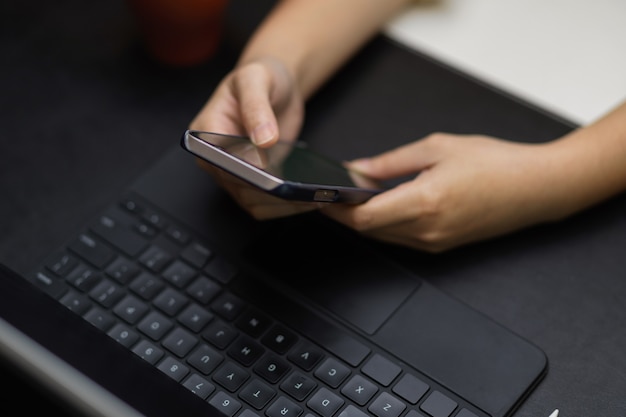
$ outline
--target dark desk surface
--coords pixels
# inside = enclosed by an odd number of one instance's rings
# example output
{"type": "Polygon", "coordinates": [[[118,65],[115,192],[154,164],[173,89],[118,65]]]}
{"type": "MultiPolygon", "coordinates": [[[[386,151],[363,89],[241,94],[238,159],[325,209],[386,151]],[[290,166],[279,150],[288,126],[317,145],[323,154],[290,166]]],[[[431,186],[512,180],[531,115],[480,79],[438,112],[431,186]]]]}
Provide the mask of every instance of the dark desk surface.
{"type": "MultiPolygon", "coordinates": [[[[0,141],[0,260],[22,273],[64,240],[103,205],[119,195],[125,186],[171,147],[234,60],[236,52],[272,1],[232,2],[223,49],[217,57],[199,68],[177,70],[160,67],[144,56],[138,44],[131,17],[123,1],[84,4],[73,0],[59,4],[6,2],[0,7],[1,30],[0,103],[2,126],[0,141]]],[[[562,416],[626,416],[626,255],[626,196],[622,196],[559,224],[539,227],[441,255],[429,255],[381,246],[381,248],[445,291],[539,345],[550,358],[550,372],[515,415],[521,417],[547,417],[554,408],[560,408],[562,416]]],[[[437,130],[491,134],[523,141],[547,141],[567,131],[572,127],[446,70],[420,56],[409,53],[381,37],[368,47],[309,104],[304,138],[344,159],[376,152],[437,130]],[[337,138],[352,137],[337,147],[337,138]]]]}

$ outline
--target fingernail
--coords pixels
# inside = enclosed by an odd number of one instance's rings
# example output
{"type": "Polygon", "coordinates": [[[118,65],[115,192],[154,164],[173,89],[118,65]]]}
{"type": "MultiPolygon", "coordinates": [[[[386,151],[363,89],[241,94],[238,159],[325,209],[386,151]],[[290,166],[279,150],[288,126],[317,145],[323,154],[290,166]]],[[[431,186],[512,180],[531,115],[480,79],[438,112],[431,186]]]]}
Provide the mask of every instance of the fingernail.
{"type": "Polygon", "coordinates": [[[266,123],[256,127],[252,132],[251,137],[252,141],[257,145],[262,145],[269,142],[273,139],[274,135],[274,131],[269,124],[266,123]]]}

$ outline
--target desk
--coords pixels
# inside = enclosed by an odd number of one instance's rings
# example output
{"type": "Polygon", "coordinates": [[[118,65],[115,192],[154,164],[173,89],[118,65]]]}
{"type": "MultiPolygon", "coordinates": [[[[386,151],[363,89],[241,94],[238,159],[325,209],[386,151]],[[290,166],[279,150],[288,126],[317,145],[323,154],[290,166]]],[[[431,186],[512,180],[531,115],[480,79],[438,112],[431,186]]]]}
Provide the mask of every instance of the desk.
{"type": "Polygon", "coordinates": [[[548,2],[540,0],[513,1],[509,0],[434,0],[419,1],[387,26],[386,33],[398,41],[434,56],[482,80],[552,111],[579,124],[586,124],[596,119],[626,99],[626,56],[623,52],[626,38],[626,26],[622,23],[626,12],[626,2],[607,0],[590,1],[554,0],[548,2]]]}
{"type": "MultiPolygon", "coordinates": [[[[158,67],[140,52],[125,3],[121,0],[87,5],[74,0],[59,4],[41,3],[38,10],[19,2],[2,6],[2,55],[6,64],[0,68],[2,123],[0,185],[0,260],[22,273],[80,228],[100,207],[119,195],[126,185],[178,141],[181,132],[234,61],[237,49],[271,2],[246,2],[246,14],[231,13],[224,50],[212,61],[197,69],[175,70],[158,67]]],[[[557,407],[563,416],[623,417],[626,412],[626,331],[626,257],[626,196],[621,196],[560,224],[535,228],[494,241],[439,255],[429,255],[380,247],[446,292],[477,309],[543,348],[551,361],[548,375],[514,416],[519,417],[546,417],[557,407]]],[[[368,48],[334,81],[333,87],[312,100],[306,135],[329,138],[321,145],[331,149],[332,139],[326,132],[355,132],[354,115],[387,109],[380,120],[394,120],[392,127],[371,117],[355,131],[367,139],[388,131],[395,138],[419,137],[424,127],[386,103],[371,102],[372,89],[359,89],[359,83],[372,74],[354,71],[365,67],[377,76],[399,68],[385,66],[396,57],[395,46],[381,38],[368,48]]],[[[447,112],[434,121],[462,130],[476,122],[491,134],[511,130],[507,120],[479,121],[466,102],[456,102],[449,110],[466,116],[451,121],[447,112]]],[[[546,141],[564,125],[547,122],[545,126],[517,130],[520,141],[537,129],[544,132],[546,141]]],[[[515,124],[534,111],[504,98],[502,110],[511,110],[515,124]]],[[[448,80],[442,69],[425,61],[424,67],[432,78],[448,80]]],[[[462,81],[463,88],[474,89],[473,83],[462,81]]],[[[243,7],[241,2],[233,1],[232,8],[243,7]]],[[[410,55],[399,54],[410,65],[410,55]]],[[[452,103],[440,103],[442,111],[452,103]]],[[[386,93],[382,85],[376,92],[386,93]]],[[[335,152],[350,152],[347,147],[335,152]]],[[[489,99],[498,100],[494,92],[489,99]]]]}

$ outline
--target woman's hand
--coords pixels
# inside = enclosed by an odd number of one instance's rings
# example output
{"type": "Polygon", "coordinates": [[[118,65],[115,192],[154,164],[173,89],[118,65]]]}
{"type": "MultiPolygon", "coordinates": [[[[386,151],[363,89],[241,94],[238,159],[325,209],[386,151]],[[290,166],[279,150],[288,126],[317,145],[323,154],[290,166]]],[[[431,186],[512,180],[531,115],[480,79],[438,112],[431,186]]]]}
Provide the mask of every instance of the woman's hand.
{"type": "Polygon", "coordinates": [[[304,103],[293,77],[281,62],[272,58],[262,58],[237,67],[223,79],[207,102],[190,124],[190,129],[247,136],[257,145],[264,147],[271,146],[280,138],[284,140],[295,140],[300,131],[304,117],[304,103]]]}
{"type": "Polygon", "coordinates": [[[373,178],[382,180],[419,173],[414,179],[378,195],[361,205],[326,205],[321,211],[328,216],[368,236],[391,243],[431,252],[439,252],[464,244],[500,235],[536,223],[558,219],[566,214],[565,199],[560,198],[571,191],[553,188],[558,182],[560,169],[549,144],[522,144],[476,135],[468,136],[439,133],[372,158],[353,161],[353,168],[373,178]]]}
{"type": "MultiPolygon", "coordinates": [[[[278,140],[295,140],[300,131],[304,116],[304,103],[291,74],[281,62],[272,58],[263,58],[237,67],[224,78],[206,104],[190,124],[190,129],[249,136],[255,144],[261,147],[270,147],[278,140]]],[[[253,187],[230,174],[203,161],[198,162],[214,177],[218,184],[222,187],[239,203],[241,207],[258,220],[291,215],[317,209],[319,204],[291,202],[274,197],[253,187]]]]}

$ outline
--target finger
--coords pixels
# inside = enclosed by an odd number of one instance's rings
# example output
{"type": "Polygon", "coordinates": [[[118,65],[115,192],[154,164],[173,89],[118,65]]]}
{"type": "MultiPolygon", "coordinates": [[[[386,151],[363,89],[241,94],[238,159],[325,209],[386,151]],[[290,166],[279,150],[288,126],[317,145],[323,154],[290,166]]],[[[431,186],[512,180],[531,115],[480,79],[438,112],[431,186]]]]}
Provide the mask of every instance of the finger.
{"type": "Polygon", "coordinates": [[[240,73],[235,79],[236,89],[241,106],[241,113],[242,121],[251,139],[256,145],[263,146],[268,146],[276,142],[279,136],[278,126],[277,122],[270,99],[272,84],[271,74],[264,68],[262,64],[256,63],[242,69],[240,73]]]}
{"type": "Polygon", "coordinates": [[[387,229],[379,229],[375,230],[361,233],[369,238],[396,245],[406,247],[417,249],[423,249],[416,247],[420,244],[412,239],[410,239],[403,235],[388,231],[387,229]]]}
{"type": "Polygon", "coordinates": [[[421,171],[428,168],[436,163],[440,159],[442,139],[450,135],[442,134],[431,135],[427,138],[404,145],[372,157],[355,160],[348,164],[351,168],[372,178],[383,180],[411,174],[421,171]]]}
{"type": "Polygon", "coordinates": [[[358,205],[329,205],[322,208],[322,212],[337,221],[351,228],[361,232],[365,232],[412,220],[413,219],[419,219],[420,211],[419,197],[415,191],[413,182],[401,184],[394,188],[373,197],[366,202],[358,205]]]}
{"type": "Polygon", "coordinates": [[[363,233],[364,235],[370,238],[395,245],[414,249],[431,253],[438,253],[451,248],[444,242],[433,242],[421,240],[412,236],[407,236],[406,231],[390,229],[385,228],[363,233]]]}
{"type": "Polygon", "coordinates": [[[261,220],[290,216],[316,210],[320,208],[320,203],[301,202],[284,200],[254,188],[248,187],[241,187],[233,191],[239,204],[256,219],[261,220]]]}
{"type": "Polygon", "coordinates": [[[319,209],[324,203],[292,201],[283,199],[259,189],[228,173],[218,174],[218,183],[240,206],[254,217],[260,220],[287,216],[306,212],[319,209]]]}
{"type": "Polygon", "coordinates": [[[189,128],[193,130],[209,131],[239,135],[248,135],[244,127],[241,123],[241,118],[239,108],[239,102],[233,90],[233,81],[234,75],[231,74],[220,83],[209,99],[198,113],[189,124],[189,128]]]}

